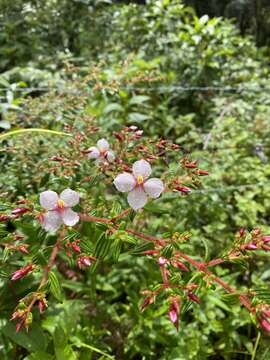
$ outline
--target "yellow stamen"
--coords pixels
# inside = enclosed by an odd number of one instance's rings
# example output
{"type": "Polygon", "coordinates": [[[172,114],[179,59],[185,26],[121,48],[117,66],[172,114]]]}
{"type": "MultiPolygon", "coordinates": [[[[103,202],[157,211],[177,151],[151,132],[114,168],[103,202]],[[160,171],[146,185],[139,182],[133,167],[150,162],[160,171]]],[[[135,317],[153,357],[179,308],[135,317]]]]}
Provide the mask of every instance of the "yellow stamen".
{"type": "Polygon", "coordinates": [[[140,176],[137,176],[137,184],[140,185],[144,182],[144,179],[142,175],[138,175],[140,176]]]}
{"type": "Polygon", "coordinates": [[[64,201],[60,199],[57,201],[57,204],[58,208],[63,209],[65,205],[64,201]]]}

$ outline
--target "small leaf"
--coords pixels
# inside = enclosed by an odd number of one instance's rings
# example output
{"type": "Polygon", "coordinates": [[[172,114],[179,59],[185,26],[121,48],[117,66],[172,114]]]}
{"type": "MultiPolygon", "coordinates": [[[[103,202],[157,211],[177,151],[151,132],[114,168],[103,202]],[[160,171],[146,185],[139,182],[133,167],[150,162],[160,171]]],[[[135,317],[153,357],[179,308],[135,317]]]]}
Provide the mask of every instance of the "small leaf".
{"type": "Polygon", "coordinates": [[[52,294],[57,300],[61,301],[63,300],[63,296],[61,291],[61,287],[57,277],[53,271],[52,271],[50,272],[49,273],[49,278],[50,290],[52,294]]]}

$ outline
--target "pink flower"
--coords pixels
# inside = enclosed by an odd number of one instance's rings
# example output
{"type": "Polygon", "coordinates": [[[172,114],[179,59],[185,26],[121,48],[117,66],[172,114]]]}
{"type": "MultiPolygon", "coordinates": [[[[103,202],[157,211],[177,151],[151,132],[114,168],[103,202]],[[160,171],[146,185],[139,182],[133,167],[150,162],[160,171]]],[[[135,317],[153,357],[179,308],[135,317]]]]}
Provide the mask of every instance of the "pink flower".
{"type": "Polygon", "coordinates": [[[43,208],[48,211],[41,217],[41,224],[43,228],[47,231],[55,231],[59,228],[62,223],[68,226],[74,226],[79,221],[79,217],[77,213],[72,210],[71,208],[79,203],[79,193],[76,192],[70,189],[66,189],[60,194],[60,198],[57,193],[53,191],[45,191],[40,194],[40,203],[43,208]]]}
{"type": "Polygon", "coordinates": [[[129,192],[127,199],[130,206],[135,210],[142,208],[147,202],[148,196],[152,198],[158,198],[164,190],[164,186],[162,181],[158,178],[154,178],[148,179],[152,171],[151,166],[147,161],[143,160],[139,160],[134,163],[132,168],[133,172],[132,174],[125,172],[117,176],[114,181],[114,184],[118,191],[123,192],[129,192]]]}
{"type": "Polygon", "coordinates": [[[97,146],[95,147],[91,147],[87,150],[87,154],[89,159],[96,159],[96,163],[103,162],[106,160],[109,162],[113,162],[115,158],[115,156],[113,152],[109,150],[110,146],[107,140],[103,138],[99,140],[98,139],[97,146]]]}

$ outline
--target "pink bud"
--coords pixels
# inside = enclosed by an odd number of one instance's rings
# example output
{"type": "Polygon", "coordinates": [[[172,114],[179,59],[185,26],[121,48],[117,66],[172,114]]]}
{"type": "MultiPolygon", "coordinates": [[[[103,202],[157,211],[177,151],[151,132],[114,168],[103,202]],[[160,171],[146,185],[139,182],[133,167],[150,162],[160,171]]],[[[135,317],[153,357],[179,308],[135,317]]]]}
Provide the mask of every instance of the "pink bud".
{"type": "Polygon", "coordinates": [[[4,222],[9,220],[11,218],[7,215],[3,214],[1,215],[0,216],[0,222],[4,222]]]}
{"type": "Polygon", "coordinates": [[[265,243],[266,243],[270,242],[270,235],[266,235],[262,237],[262,241],[265,243]]]}
{"type": "Polygon", "coordinates": [[[175,189],[183,193],[187,193],[191,192],[191,188],[184,186],[179,186],[175,187],[175,189]]]}
{"type": "Polygon", "coordinates": [[[139,128],[138,127],[134,125],[130,125],[132,126],[129,126],[130,131],[135,131],[139,128]]]}
{"type": "Polygon", "coordinates": [[[198,175],[203,176],[209,175],[209,172],[205,170],[199,169],[195,171],[194,174],[198,175]]]}
{"type": "Polygon", "coordinates": [[[245,229],[244,228],[240,228],[239,232],[239,236],[242,238],[245,234],[245,229]]]}
{"type": "Polygon", "coordinates": [[[33,270],[33,268],[34,268],[32,264],[30,264],[16,271],[12,274],[11,280],[13,280],[14,281],[26,276],[29,272],[33,270]]]}
{"type": "Polygon", "coordinates": [[[183,271],[188,272],[189,270],[186,265],[185,265],[181,262],[180,261],[176,261],[175,264],[179,269],[183,271]]]}
{"type": "Polygon", "coordinates": [[[12,214],[15,215],[20,216],[18,215],[22,215],[27,212],[31,211],[31,209],[29,208],[16,208],[12,210],[12,214]]]}
{"type": "Polygon", "coordinates": [[[270,332],[270,326],[269,322],[265,319],[261,319],[260,322],[261,327],[265,330],[265,331],[270,332]]]}
{"type": "Polygon", "coordinates": [[[198,305],[200,302],[200,298],[199,300],[198,296],[191,292],[190,292],[186,295],[188,295],[189,299],[193,301],[194,303],[195,301],[198,305]]]}
{"type": "Polygon", "coordinates": [[[77,244],[73,243],[71,245],[74,251],[79,253],[80,251],[81,253],[81,250],[79,246],[77,244]]]}
{"type": "Polygon", "coordinates": [[[91,256],[87,256],[81,255],[83,256],[79,256],[77,260],[77,265],[80,269],[91,266],[91,265],[96,259],[95,257],[91,256]]]}
{"type": "Polygon", "coordinates": [[[169,311],[169,317],[172,323],[175,323],[176,322],[178,318],[177,313],[174,309],[173,309],[169,311]]]}
{"type": "Polygon", "coordinates": [[[257,245],[253,243],[248,243],[250,244],[246,244],[245,247],[246,249],[251,250],[257,250],[258,249],[257,245]]]}
{"type": "Polygon", "coordinates": [[[40,299],[38,302],[38,308],[40,313],[43,313],[47,306],[47,302],[43,299],[40,299]]]}
{"type": "Polygon", "coordinates": [[[159,265],[162,266],[163,266],[168,263],[168,260],[167,259],[163,257],[159,257],[158,260],[159,265]]]}
{"type": "Polygon", "coordinates": [[[262,245],[262,249],[266,251],[270,251],[270,247],[267,245],[262,245]]]}
{"type": "Polygon", "coordinates": [[[266,310],[262,310],[264,311],[262,313],[265,317],[270,318],[270,309],[266,310]]]}
{"type": "Polygon", "coordinates": [[[147,297],[145,298],[143,303],[140,308],[141,310],[141,312],[143,312],[147,306],[151,303],[152,303],[153,300],[152,297],[148,296],[150,297],[147,297]]]}

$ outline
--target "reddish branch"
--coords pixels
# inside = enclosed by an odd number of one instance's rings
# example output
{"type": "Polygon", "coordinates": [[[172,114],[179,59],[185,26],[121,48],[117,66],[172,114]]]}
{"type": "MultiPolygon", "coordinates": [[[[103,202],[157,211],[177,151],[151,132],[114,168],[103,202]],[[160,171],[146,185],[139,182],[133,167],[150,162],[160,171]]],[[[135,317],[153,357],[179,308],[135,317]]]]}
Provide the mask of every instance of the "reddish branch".
{"type": "MultiPolygon", "coordinates": [[[[176,256],[180,257],[185,260],[191,265],[211,278],[211,280],[215,282],[225,289],[229,293],[233,294],[238,293],[236,289],[232,287],[208,269],[208,266],[212,266],[223,263],[225,261],[222,259],[215,259],[209,262],[199,262],[193,259],[184,253],[177,251],[176,256]]],[[[129,234],[133,235],[146,241],[150,241],[155,243],[161,246],[163,246],[167,243],[169,239],[157,238],[151,235],[148,235],[125,227],[124,231],[129,234]]],[[[102,218],[84,214],[80,214],[81,220],[88,222],[98,222],[107,224],[111,224],[113,228],[117,230],[120,226],[114,222],[123,216],[116,217],[112,219],[102,218]]],[[[239,299],[243,306],[245,306],[251,313],[255,313],[256,311],[248,297],[244,294],[240,294],[239,299]]]]}

